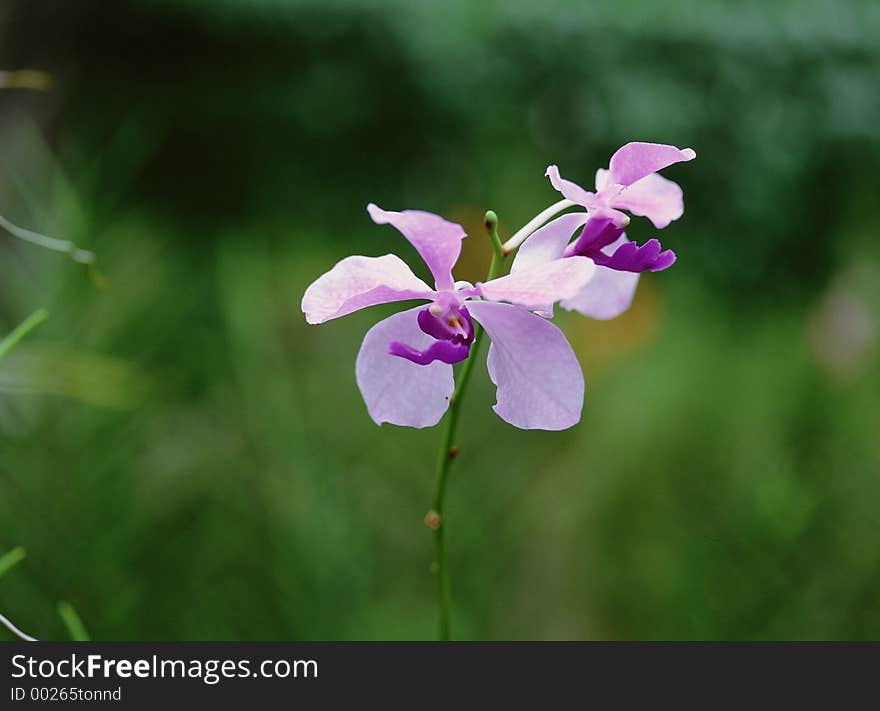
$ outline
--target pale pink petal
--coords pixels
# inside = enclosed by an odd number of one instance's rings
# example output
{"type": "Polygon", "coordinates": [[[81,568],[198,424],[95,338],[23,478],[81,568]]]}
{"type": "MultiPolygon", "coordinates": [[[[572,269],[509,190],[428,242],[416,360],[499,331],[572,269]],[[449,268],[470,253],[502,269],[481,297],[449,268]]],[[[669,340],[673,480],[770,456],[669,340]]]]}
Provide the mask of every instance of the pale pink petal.
{"type": "Polygon", "coordinates": [[[337,263],[331,270],[320,277],[308,287],[303,297],[301,307],[309,324],[318,324],[372,305],[412,299],[431,299],[434,293],[428,285],[414,275],[406,264],[397,256],[389,254],[381,257],[350,256],[337,263]]]}
{"type": "MultiPolygon", "coordinates": [[[[684,207],[682,190],[678,184],[656,173],[651,173],[632,184],[612,199],[611,205],[615,208],[626,210],[636,215],[648,217],[657,229],[662,229],[683,215],[684,207]]],[[[606,180],[608,171],[600,169],[597,173],[597,184],[606,180]]]]}
{"type": "Polygon", "coordinates": [[[589,218],[589,214],[584,212],[566,214],[553,220],[531,234],[520,247],[516,254],[511,267],[511,273],[537,265],[542,264],[562,258],[566,248],[575,232],[584,225],[589,218]]]}
{"type": "Polygon", "coordinates": [[[490,378],[497,387],[497,401],[493,408],[500,417],[514,426],[524,429],[562,430],[572,426],[580,420],[584,393],[584,379],[579,363],[563,333],[552,323],[520,307],[494,302],[468,302],[468,310],[480,322],[491,340],[487,363],[490,378]]]}
{"type": "Polygon", "coordinates": [[[454,387],[452,366],[436,360],[428,365],[419,365],[407,359],[391,355],[389,351],[390,343],[399,341],[420,350],[427,347],[435,340],[423,332],[418,325],[418,314],[421,308],[417,308],[395,314],[377,324],[367,332],[356,360],[356,379],[371,418],[378,424],[385,422],[397,425],[421,428],[435,425],[447,410],[454,387]]]}
{"type": "Polygon", "coordinates": [[[640,275],[636,273],[613,270],[606,267],[597,266],[595,274],[591,282],[578,294],[559,303],[564,309],[577,311],[586,316],[597,319],[604,320],[615,318],[627,310],[631,305],[640,275]]]}
{"type": "Polygon", "coordinates": [[[592,207],[595,203],[595,194],[585,190],[577,184],[571,181],[561,178],[557,165],[550,165],[546,170],[545,174],[550,180],[552,186],[566,198],[578,204],[588,208],[592,207]]]}
{"type": "Polygon", "coordinates": [[[681,150],[671,145],[637,142],[631,142],[618,149],[610,159],[610,172],[608,179],[611,184],[617,184],[628,186],[649,174],[660,170],[675,163],[693,160],[697,156],[692,149],[688,148],[681,150]]]}
{"type": "Polygon", "coordinates": [[[585,257],[575,256],[519,269],[514,273],[478,285],[478,289],[483,296],[493,301],[506,301],[533,309],[543,309],[557,301],[571,297],[581,291],[591,278],[595,268],[593,261],[585,257]]]}
{"type": "MultiPolygon", "coordinates": [[[[639,273],[619,271],[597,265],[593,277],[579,293],[560,302],[561,306],[568,310],[574,310],[593,318],[603,320],[614,318],[630,308],[639,278],[639,273]]],[[[602,250],[611,255],[619,246],[628,241],[624,234],[614,243],[602,250]]]]}
{"type": "Polygon", "coordinates": [[[467,236],[461,225],[450,222],[435,214],[416,210],[405,210],[401,212],[386,211],[371,202],[366,208],[376,224],[390,224],[400,231],[419,253],[431,271],[435,279],[436,288],[440,290],[453,288],[452,269],[458,259],[461,249],[461,240],[467,236]]]}

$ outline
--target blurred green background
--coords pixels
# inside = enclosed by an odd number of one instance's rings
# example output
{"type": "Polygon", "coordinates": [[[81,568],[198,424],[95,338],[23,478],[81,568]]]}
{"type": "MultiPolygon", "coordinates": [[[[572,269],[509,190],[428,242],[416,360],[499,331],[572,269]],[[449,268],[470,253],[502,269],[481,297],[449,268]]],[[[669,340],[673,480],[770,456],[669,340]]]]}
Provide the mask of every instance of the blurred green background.
{"type": "MultiPolygon", "coordinates": [[[[48,307],[51,318],[0,363],[0,553],[22,545],[28,557],[0,578],[0,610],[37,637],[65,638],[56,601],[71,601],[96,639],[401,639],[434,637],[436,622],[431,537],[421,520],[429,505],[439,431],[375,427],[353,380],[356,350],[368,326],[395,309],[376,308],[318,327],[307,327],[298,306],[306,285],[345,255],[396,252],[424,273],[404,239],[367,219],[365,203],[434,210],[469,228],[458,278],[481,279],[490,257],[480,215],[492,207],[508,235],[557,197],[542,174],[548,162],[585,184],[621,143],[641,139],[695,147],[699,159],[664,172],[685,188],[686,215],[659,235],[680,257],[673,270],[643,278],[632,311],[611,323],[560,315],[585,371],[588,389],[582,424],[564,433],[520,432],[496,418],[485,366],[478,367],[467,402],[447,506],[456,636],[464,639],[880,638],[880,380],[877,343],[880,285],[880,7],[877,2],[648,2],[408,2],[240,0],[7,0],[0,9],[0,68],[47,70],[52,88],[0,90],[0,215],[98,252],[101,278],[61,255],[1,237],[0,326],[4,334],[37,307],[48,307]]],[[[629,235],[642,240],[655,234],[646,220],[635,220],[629,235]]]]}

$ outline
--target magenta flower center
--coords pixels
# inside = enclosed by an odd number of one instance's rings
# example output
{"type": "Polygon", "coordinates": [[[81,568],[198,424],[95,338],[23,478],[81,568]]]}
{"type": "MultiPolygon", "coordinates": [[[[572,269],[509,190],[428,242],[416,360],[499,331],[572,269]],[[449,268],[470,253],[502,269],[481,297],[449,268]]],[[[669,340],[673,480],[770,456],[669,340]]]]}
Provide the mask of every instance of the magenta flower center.
{"type": "Polygon", "coordinates": [[[389,344],[389,354],[407,359],[419,365],[427,365],[437,360],[450,364],[461,362],[467,358],[474,339],[474,326],[470,315],[464,306],[453,303],[446,305],[436,302],[418,313],[418,324],[422,332],[435,339],[426,349],[420,350],[395,340],[389,344]]]}
{"type": "Polygon", "coordinates": [[[633,242],[625,242],[617,247],[610,253],[605,249],[614,245],[623,234],[625,226],[616,218],[620,213],[616,210],[598,211],[588,219],[579,237],[566,248],[565,256],[587,256],[598,265],[619,271],[637,272],[652,271],[660,271],[669,267],[675,262],[675,254],[670,250],[662,251],[661,243],[656,239],[652,239],[640,246],[633,242]]]}

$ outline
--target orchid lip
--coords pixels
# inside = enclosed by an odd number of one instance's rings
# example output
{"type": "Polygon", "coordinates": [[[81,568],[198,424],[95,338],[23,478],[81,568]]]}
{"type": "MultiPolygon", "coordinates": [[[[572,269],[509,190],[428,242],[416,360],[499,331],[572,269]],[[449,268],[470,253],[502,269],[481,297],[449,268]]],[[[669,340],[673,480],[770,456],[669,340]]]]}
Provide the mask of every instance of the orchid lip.
{"type": "Polygon", "coordinates": [[[392,341],[389,345],[389,354],[407,359],[416,364],[424,366],[430,364],[436,360],[452,365],[464,360],[469,356],[470,345],[458,344],[447,341],[438,340],[422,351],[397,341],[392,341]]]}
{"type": "Polygon", "coordinates": [[[593,260],[596,265],[619,271],[638,273],[646,271],[661,271],[671,266],[676,260],[675,254],[670,250],[663,251],[659,240],[653,238],[640,246],[634,242],[628,241],[616,247],[613,252],[606,252],[623,234],[623,227],[619,226],[615,215],[597,215],[589,219],[585,224],[580,235],[565,249],[565,257],[584,256],[593,260]]]}
{"type": "Polygon", "coordinates": [[[469,356],[471,346],[475,337],[475,331],[472,319],[465,306],[456,306],[444,308],[442,304],[436,302],[419,312],[417,317],[420,330],[436,340],[426,348],[421,350],[397,341],[389,343],[389,353],[394,356],[401,357],[419,365],[427,365],[436,360],[451,364],[461,362],[469,356]]]}

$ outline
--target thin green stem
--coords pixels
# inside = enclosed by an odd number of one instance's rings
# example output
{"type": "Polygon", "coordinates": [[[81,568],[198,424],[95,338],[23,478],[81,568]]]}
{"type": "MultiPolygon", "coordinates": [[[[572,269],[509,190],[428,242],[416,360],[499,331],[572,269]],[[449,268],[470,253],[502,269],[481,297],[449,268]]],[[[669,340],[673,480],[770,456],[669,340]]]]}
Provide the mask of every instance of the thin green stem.
{"type": "Polygon", "coordinates": [[[48,318],[48,310],[41,308],[34,312],[21,323],[17,326],[4,338],[0,342],[0,358],[4,357],[12,348],[35,328],[48,318]]]}
{"type": "MultiPolygon", "coordinates": [[[[478,324],[474,324],[474,339],[468,357],[461,366],[450,402],[437,462],[433,507],[426,517],[425,522],[434,532],[439,608],[439,636],[442,641],[452,640],[451,625],[451,593],[446,551],[446,522],[444,518],[444,506],[449,470],[460,449],[454,443],[464,394],[470,380],[474,365],[482,343],[484,331],[478,324]]],[[[505,255],[497,230],[497,216],[490,210],[485,216],[485,224],[493,246],[493,253],[487,281],[500,276],[505,255]]]]}
{"type": "Polygon", "coordinates": [[[94,253],[80,248],[71,241],[54,238],[20,227],[16,225],[4,217],[0,215],[0,227],[19,239],[51,250],[68,254],[73,261],[84,264],[90,265],[94,263],[96,258],[94,253]]]}

